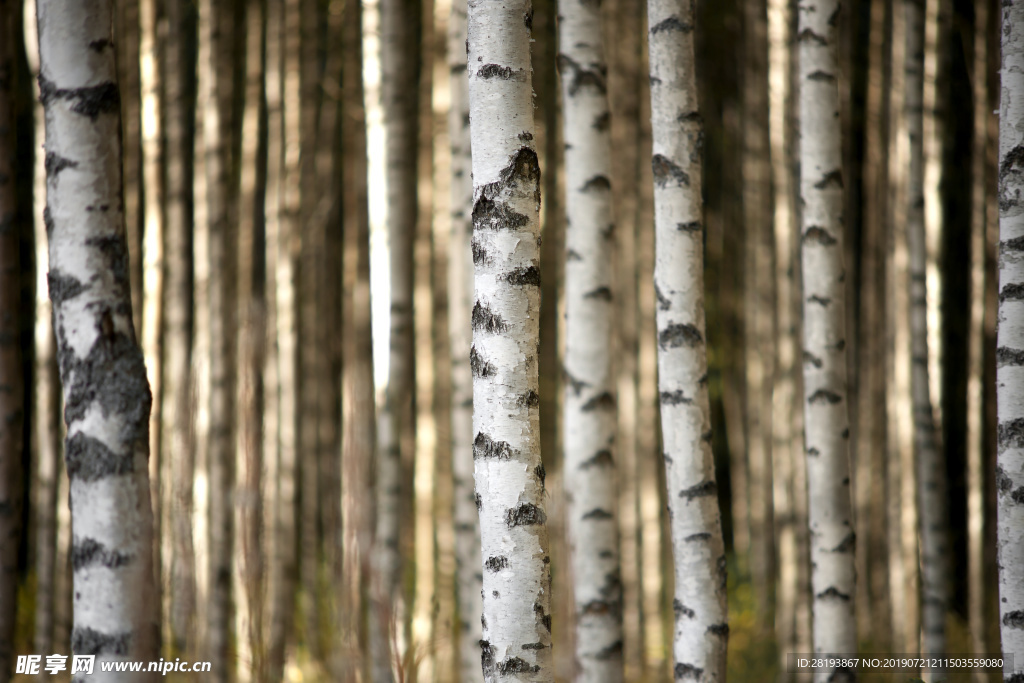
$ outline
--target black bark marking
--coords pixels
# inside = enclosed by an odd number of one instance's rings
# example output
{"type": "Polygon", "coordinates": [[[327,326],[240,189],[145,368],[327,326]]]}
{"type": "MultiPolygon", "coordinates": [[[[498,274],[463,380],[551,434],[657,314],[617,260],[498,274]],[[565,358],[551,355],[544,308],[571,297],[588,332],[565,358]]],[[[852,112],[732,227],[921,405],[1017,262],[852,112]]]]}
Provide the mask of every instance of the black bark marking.
{"type": "Polygon", "coordinates": [[[530,390],[516,398],[516,405],[529,408],[539,406],[539,397],[536,391],[530,390]]]}
{"type": "Polygon", "coordinates": [[[496,230],[517,230],[527,225],[530,221],[529,217],[524,214],[519,213],[510,208],[502,201],[495,201],[482,194],[474,206],[472,214],[473,225],[475,230],[489,229],[496,230]]]}
{"type": "Polygon", "coordinates": [[[476,74],[477,78],[489,79],[496,78],[504,80],[510,80],[516,77],[521,70],[514,70],[511,67],[491,63],[483,65],[479,68],[476,74]]]}
{"type": "Polygon", "coordinates": [[[484,568],[492,572],[497,572],[508,568],[509,564],[508,558],[505,556],[491,556],[484,563],[484,568]]]}
{"type": "Polygon", "coordinates": [[[592,412],[598,410],[615,410],[617,406],[616,398],[609,392],[603,392],[587,401],[581,408],[581,412],[592,412]]]}
{"type": "Polygon", "coordinates": [[[850,596],[841,592],[835,586],[831,586],[824,591],[815,595],[816,599],[820,599],[824,600],[829,599],[834,599],[847,602],[850,600],[850,596]]]}
{"type": "Polygon", "coordinates": [[[536,266],[532,266],[522,267],[501,276],[503,280],[512,285],[517,286],[540,286],[541,282],[540,270],[536,266]]]}
{"type": "Polygon", "coordinates": [[[666,297],[664,295],[660,289],[660,287],[655,282],[655,293],[658,306],[660,310],[668,310],[671,306],[671,301],[666,297]]]}
{"type": "Polygon", "coordinates": [[[692,111],[688,112],[685,112],[677,116],[676,121],[679,123],[702,123],[702,117],[699,111],[692,111]]]}
{"type": "MultiPolygon", "coordinates": [[[[481,649],[481,665],[485,676],[493,671],[495,665],[493,649],[489,641],[481,640],[479,642],[481,649]]],[[[483,628],[486,628],[483,615],[481,617],[483,628]]]]}
{"type": "Polygon", "coordinates": [[[583,259],[579,253],[574,250],[570,248],[566,253],[566,261],[582,261],[583,259]]]}
{"type": "Polygon", "coordinates": [[[122,416],[124,426],[120,435],[123,444],[148,443],[148,423],[152,399],[142,353],[138,345],[125,334],[114,332],[108,320],[111,312],[105,311],[101,316],[100,332],[102,336],[95,341],[86,358],[77,360],[70,352],[62,355],[61,378],[66,388],[65,420],[70,424],[83,418],[87,410],[94,402],[98,402],[105,417],[115,414],[122,416]]]}
{"type": "Polygon", "coordinates": [[[998,490],[1002,493],[1008,492],[1013,487],[1013,482],[1011,478],[1006,475],[1004,470],[997,465],[995,469],[995,479],[998,490]]]}
{"type": "Polygon", "coordinates": [[[808,363],[819,369],[822,368],[823,364],[822,360],[805,349],[803,352],[803,357],[804,363],[808,363]]]}
{"type": "Polygon", "coordinates": [[[474,493],[474,500],[475,506],[478,512],[482,509],[482,499],[479,493],[474,493]]]}
{"type": "Polygon", "coordinates": [[[1019,180],[1011,181],[1010,175],[1019,175],[1024,164],[1024,146],[1018,145],[1007,152],[1001,161],[998,175],[999,181],[999,208],[1004,211],[1018,205],[1020,198],[1019,180]]]}
{"type": "Polygon", "coordinates": [[[541,464],[534,468],[534,473],[540,483],[542,490],[545,486],[546,474],[545,465],[541,464]]]}
{"type": "Polygon", "coordinates": [[[814,187],[819,190],[823,189],[832,188],[842,189],[844,187],[842,173],[840,169],[836,169],[825,174],[822,179],[815,183],[814,187]]]}
{"type": "Polygon", "coordinates": [[[582,389],[591,385],[585,381],[577,379],[571,375],[568,370],[563,367],[563,373],[565,380],[573,391],[574,395],[578,396],[582,389]]]}
{"type": "Polygon", "coordinates": [[[545,649],[547,646],[539,642],[534,643],[527,643],[522,645],[520,649],[529,650],[538,650],[545,649]]]}
{"type": "Polygon", "coordinates": [[[822,35],[815,33],[811,28],[806,28],[797,35],[797,42],[801,43],[808,42],[813,42],[821,46],[827,45],[827,41],[822,35]]]}
{"type": "Polygon", "coordinates": [[[610,467],[614,465],[614,460],[610,450],[604,449],[599,451],[594,455],[580,464],[580,469],[589,469],[593,467],[598,467],[602,468],[606,467],[610,467]]]}
{"type": "Polygon", "coordinates": [[[496,374],[496,367],[482,358],[477,352],[473,345],[470,352],[470,365],[473,376],[483,378],[491,377],[496,374]]]}
{"type": "Polygon", "coordinates": [[[1024,283],[1011,283],[1002,289],[999,294],[999,299],[1001,302],[1010,301],[1019,301],[1024,300],[1024,283]]]}
{"type": "Polygon", "coordinates": [[[108,39],[101,39],[92,41],[88,43],[89,48],[98,53],[102,53],[103,50],[108,47],[113,47],[113,43],[108,39]]]}
{"type": "Polygon", "coordinates": [[[695,617],[695,612],[681,603],[678,599],[673,599],[673,610],[677,619],[684,616],[691,619],[695,617]]]}
{"type": "Polygon", "coordinates": [[[834,246],[838,242],[823,226],[809,226],[802,236],[802,243],[815,242],[822,246],[834,246]]]}
{"type": "Polygon", "coordinates": [[[623,640],[618,640],[594,654],[593,659],[600,661],[606,661],[621,658],[623,651],[623,640]]]}
{"type": "Polygon", "coordinates": [[[497,314],[493,312],[484,304],[479,301],[477,301],[473,309],[471,319],[472,328],[475,330],[483,330],[495,334],[501,333],[507,331],[508,327],[507,323],[497,314]]]}
{"type": "Polygon", "coordinates": [[[703,675],[703,669],[687,663],[676,663],[674,670],[674,680],[683,680],[690,679],[700,681],[703,675]]]}
{"type": "Polygon", "coordinates": [[[1018,237],[1012,239],[1000,242],[1000,251],[1024,251],[1024,237],[1018,237]]]}
{"type": "Polygon", "coordinates": [[[692,348],[697,346],[703,343],[703,338],[699,330],[693,324],[685,324],[677,323],[668,325],[659,335],[659,346],[664,349],[667,348],[677,348],[681,346],[686,346],[692,348]]]}
{"type": "Polygon", "coordinates": [[[532,31],[533,13],[532,9],[524,14],[524,25],[527,29],[532,31]]]}
{"type": "Polygon", "coordinates": [[[71,639],[72,650],[75,655],[128,655],[132,638],[130,632],[115,633],[111,634],[98,631],[88,627],[76,626],[73,630],[71,639]]]}
{"type": "Polygon", "coordinates": [[[467,71],[467,65],[462,62],[455,64],[450,67],[450,74],[458,76],[467,71]]]}
{"type": "Polygon", "coordinates": [[[75,168],[79,166],[78,162],[61,156],[53,152],[47,152],[45,156],[44,165],[45,170],[48,177],[54,178],[62,171],[68,168],[75,168]]]}
{"type": "Polygon", "coordinates": [[[1018,487],[1011,495],[1011,499],[1016,505],[1024,504],[1024,487],[1018,487]]]}
{"type": "Polygon", "coordinates": [[[474,265],[481,265],[490,263],[490,257],[485,247],[474,238],[471,243],[472,255],[474,265]]]}
{"type": "Polygon", "coordinates": [[[1024,611],[1017,610],[1006,613],[1003,617],[1002,620],[1003,625],[1016,629],[1020,629],[1024,628],[1024,611]]]}
{"type": "Polygon", "coordinates": [[[851,531],[838,545],[830,551],[834,553],[845,553],[854,551],[856,544],[856,538],[855,533],[851,531]]]}
{"type": "Polygon", "coordinates": [[[676,224],[676,229],[681,232],[694,234],[701,232],[702,227],[700,221],[691,221],[689,222],[676,224]]]}
{"type": "Polygon", "coordinates": [[[520,503],[517,507],[508,509],[505,514],[505,523],[510,529],[519,526],[527,526],[531,525],[544,524],[547,518],[545,512],[539,507],[531,503],[520,503]]]}
{"type": "Polygon", "coordinates": [[[683,21],[678,16],[674,15],[660,22],[650,29],[650,34],[655,35],[659,33],[677,31],[684,33],[690,33],[693,29],[692,25],[683,21]]]}
{"type": "Polygon", "coordinates": [[[657,154],[652,157],[652,169],[655,182],[658,186],[663,188],[667,186],[669,182],[673,182],[677,187],[690,186],[690,179],[687,173],[679,166],[663,155],[657,154]]]}
{"type": "Polygon", "coordinates": [[[832,83],[836,82],[836,77],[833,75],[821,70],[817,70],[808,75],[807,79],[812,81],[832,83]]]}
{"type": "Polygon", "coordinates": [[[490,436],[480,431],[474,439],[473,450],[473,454],[474,458],[486,458],[509,459],[518,456],[518,451],[514,449],[505,441],[493,441],[490,436]]]}
{"type": "Polygon", "coordinates": [[[718,624],[712,624],[706,629],[706,633],[713,635],[725,637],[729,636],[729,627],[727,623],[720,623],[718,624]]]}
{"type": "Polygon", "coordinates": [[[609,614],[614,614],[616,611],[616,606],[611,602],[603,600],[591,600],[585,604],[579,609],[578,614],[582,616],[596,615],[601,616],[609,614]]]}
{"type": "Polygon", "coordinates": [[[65,275],[60,270],[52,269],[47,275],[49,295],[55,309],[59,309],[64,302],[77,296],[86,290],[86,286],[73,276],[65,275]]]}
{"type": "Polygon", "coordinates": [[[710,429],[702,434],[701,437],[702,442],[711,443],[713,439],[713,430],[710,429]]]}
{"type": "Polygon", "coordinates": [[[816,457],[820,455],[820,451],[815,447],[809,447],[806,452],[808,456],[812,457],[816,457]]]}
{"type": "Polygon", "coordinates": [[[534,673],[540,670],[539,665],[531,665],[523,659],[516,657],[511,657],[498,663],[495,667],[499,675],[507,675],[521,673],[534,673]]]}
{"type": "Polygon", "coordinates": [[[48,206],[44,208],[43,215],[43,219],[47,236],[50,237],[52,236],[54,230],[55,224],[48,206]]]}
{"type": "Polygon", "coordinates": [[[108,548],[91,537],[74,543],[71,550],[71,563],[74,571],[94,564],[113,569],[129,564],[134,559],[131,555],[122,553],[108,548]]]}
{"type": "Polygon", "coordinates": [[[716,482],[711,480],[708,480],[689,488],[681,490],[678,494],[680,498],[685,498],[689,504],[695,498],[717,495],[717,489],[716,482]]]}
{"type": "Polygon", "coordinates": [[[102,113],[112,113],[120,111],[120,98],[117,84],[109,81],[93,86],[68,89],[57,88],[55,84],[40,73],[39,80],[41,102],[45,107],[55,100],[60,99],[72,101],[71,111],[88,117],[94,121],[102,113]]]}
{"type": "Polygon", "coordinates": [[[582,519],[587,520],[595,520],[600,521],[613,519],[614,515],[606,510],[600,508],[596,508],[586,513],[582,516],[582,519]]]}
{"type": "Polygon", "coordinates": [[[661,392],[659,398],[660,404],[673,406],[683,404],[692,404],[692,399],[685,396],[683,390],[675,390],[671,392],[661,392]]]}
{"type": "MultiPolygon", "coordinates": [[[[89,246],[98,249],[107,259],[107,266],[114,276],[115,282],[125,287],[129,280],[129,263],[126,240],[122,236],[112,235],[113,236],[98,237],[87,239],[85,243],[89,246]]],[[[106,210],[106,205],[100,207],[101,210],[106,210]]]]}
{"type": "Polygon", "coordinates": [[[580,189],[580,192],[586,193],[592,191],[606,191],[611,189],[611,183],[607,176],[599,174],[588,179],[580,189]]]}
{"type": "Polygon", "coordinates": [[[825,389],[817,389],[808,399],[808,403],[813,405],[824,404],[836,404],[842,401],[842,397],[836,393],[825,389]]]}
{"type": "Polygon", "coordinates": [[[568,92],[570,96],[576,95],[582,87],[589,86],[594,87],[601,95],[606,93],[606,79],[607,67],[603,64],[591,65],[589,69],[582,66],[566,54],[560,53],[557,58],[557,68],[563,79],[569,78],[568,92]]]}
{"type": "Polygon", "coordinates": [[[604,132],[610,129],[610,112],[607,111],[596,116],[591,127],[600,132],[604,132]]]}
{"type": "Polygon", "coordinates": [[[523,131],[517,135],[518,139],[522,142],[526,143],[532,141],[534,138],[533,134],[528,131],[523,131]]]}
{"type": "Polygon", "coordinates": [[[1011,419],[999,424],[997,430],[997,441],[1000,449],[1013,448],[1020,448],[1024,447],[1024,418],[1011,419]]]}
{"type": "Polygon", "coordinates": [[[602,286],[584,294],[584,299],[594,299],[608,302],[612,301],[613,297],[612,293],[609,287],[605,286],[602,286]]]}
{"type": "Polygon", "coordinates": [[[823,307],[827,307],[831,302],[831,298],[821,297],[817,295],[813,295],[807,298],[808,303],[815,303],[823,307]]]}
{"type": "Polygon", "coordinates": [[[693,534],[689,535],[684,538],[684,542],[690,542],[707,541],[711,539],[712,535],[708,532],[700,532],[693,534]]]}
{"type": "Polygon", "coordinates": [[[534,611],[535,615],[541,622],[549,633],[551,632],[551,618],[550,614],[545,614],[541,605],[537,603],[534,603],[534,611]]]}

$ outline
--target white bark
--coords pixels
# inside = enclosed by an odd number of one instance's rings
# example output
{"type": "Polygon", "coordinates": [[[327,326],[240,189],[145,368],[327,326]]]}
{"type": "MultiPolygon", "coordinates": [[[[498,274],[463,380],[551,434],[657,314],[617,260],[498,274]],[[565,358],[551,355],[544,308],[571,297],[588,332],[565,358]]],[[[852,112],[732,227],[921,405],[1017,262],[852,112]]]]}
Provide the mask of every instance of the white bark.
{"type": "Polygon", "coordinates": [[[559,65],[563,100],[563,134],[565,142],[566,216],[567,229],[565,274],[566,342],[564,365],[567,378],[564,420],[566,514],[574,592],[576,681],[610,682],[623,680],[622,584],[620,579],[615,451],[616,431],[616,389],[612,363],[614,226],[612,222],[610,123],[600,5],[578,0],[559,1],[559,65]]]}
{"type": "MultiPolygon", "coordinates": [[[[800,141],[801,256],[803,279],[805,445],[807,457],[811,549],[814,651],[820,653],[855,653],[857,648],[853,598],[855,585],[854,552],[855,540],[851,507],[845,325],[845,285],[842,211],[843,189],[839,124],[837,0],[801,0],[798,6],[799,111],[800,141]]],[[[855,680],[855,671],[840,670],[816,675],[816,680],[855,680]]]]}
{"type": "Polygon", "coordinates": [[[511,0],[502,4],[488,0],[469,1],[467,55],[473,157],[475,302],[471,317],[473,332],[474,453],[477,502],[480,517],[483,569],[482,667],[485,680],[551,681],[550,567],[544,497],[544,470],[541,462],[538,383],[538,349],[540,310],[539,235],[540,171],[535,149],[530,54],[532,11],[530,0],[511,0]]]}
{"type": "Polygon", "coordinates": [[[94,680],[145,680],[149,674],[104,674],[99,668],[102,661],[149,660],[156,658],[155,611],[145,596],[153,596],[152,527],[147,466],[150,396],[143,359],[132,326],[128,263],[120,200],[119,102],[112,37],[112,3],[101,0],[71,4],[42,0],[38,3],[41,95],[46,114],[47,196],[46,222],[50,238],[49,288],[53,304],[67,425],[66,462],[71,487],[74,533],[71,557],[75,584],[73,654],[97,654],[94,680]]]}
{"type": "Polygon", "coordinates": [[[448,284],[452,379],[451,401],[452,469],[454,484],[453,514],[457,571],[459,682],[466,683],[482,680],[479,643],[482,637],[480,618],[482,610],[482,575],[480,565],[480,526],[476,508],[473,474],[473,380],[470,364],[470,349],[472,341],[470,318],[473,302],[472,221],[471,217],[473,192],[467,66],[465,53],[467,8],[465,0],[454,0],[448,26],[448,55],[450,70],[450,106],[448,123],[451,148],[451,231],[449,239],[448,284]]]}
{"type": "Polygon", "coordinates": [[[694,46],[694,2],[687,0],[648,0],[656,255],[654,279],[657,308],[659,395],[669,514],[675,571],[673,669],[675,680],[725,681],[727,633],[726,567],[711,443],[711,421],[707,382],[707,365],[703,284],[702,124],[696,85],[694,46]]]}
{"type": "Polygon", "coordinates": [[[999,585],[999,611],[1003,653],[1014,653],[1013,665],[1004,669],[1004,681],[1024,682],[1024,658],[1016,655],[1024,650],[1024,257],[1024,205],[1021,200],[1024,189],[1024,2],[1003,1],[1002,11],[1002,53],[999,143],[999,298],[997,323],[996,378],[998,431],[996,476],[999,585]]]}
{"type": "MultiPolygon", "coordinates": [[[[911,352],[911,376],[914,425],[914,443],[917,469],[920,540],[922,656],[941,657],[946,651],[945,623],[948,599],[949,568],[946,505],[945,462],[939,449],[929,389],[925,226],[924,221],[924,121],[923,110],[924,70],[924,9],[919,1],[905,0],[906,36],[905,69],[905,106],[910,158],[906,204],[906,217],[909,266],[909,285],[911,352]]],[[[927,675],[929,680],[944,677],[944,671],[933,668],[927,675]]]]}

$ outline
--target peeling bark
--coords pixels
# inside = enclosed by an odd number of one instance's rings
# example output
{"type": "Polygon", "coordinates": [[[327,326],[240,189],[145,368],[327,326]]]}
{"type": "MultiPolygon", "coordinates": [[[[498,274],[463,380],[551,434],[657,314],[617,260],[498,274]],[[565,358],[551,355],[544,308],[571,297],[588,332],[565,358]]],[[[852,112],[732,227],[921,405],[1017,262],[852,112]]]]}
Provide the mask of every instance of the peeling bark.
{"type": "MultiPolygon", "coordinates": [[[[838,0],[801,0],[798,6],[799,110],[801,230],[801,252],[803,287],[804,363],[805,446],[807,454],[814,652],[825,653],[854,653],[857,649],[853,596],[855,584],[853,543],[843,543],[853,532],[850,478],[846,351],[841,148],[839,117],[837,19],[840,7],[838,0]],[[810,356],[820,362],[808,362],[810,356]]],[[[855,671],[839,670],[815,675],[817,680],[855,679],[855,671]]]]}
{"type": "MultiPolygon", "coordinates": [[[[153,594],[152,527],[147,466],[150,395],[142,354],[132,324],[128,262],[121,202],[120,112],[111,35],[113,3],[100,1],[73,5],[43,1],[38,4],[41,98],[46,112],[46,154],[72,162],[62,170],[48,169],[46,213],[50,238],[49,280],[68,433],[64,455],[71,486],[74,529],[71,557],[75,585],[73,654],[97,654],[95,677],[104,680],[125,680],[125,674],[104,674],[99,668],[102,661],[149,660],[156,659],[155,614],[143,596],[153,594]],[[106,41],[104,49],[93,49],[97,41],[106,41]]],[[[129,678],[148,681],[146,673],[129,678]]]]}

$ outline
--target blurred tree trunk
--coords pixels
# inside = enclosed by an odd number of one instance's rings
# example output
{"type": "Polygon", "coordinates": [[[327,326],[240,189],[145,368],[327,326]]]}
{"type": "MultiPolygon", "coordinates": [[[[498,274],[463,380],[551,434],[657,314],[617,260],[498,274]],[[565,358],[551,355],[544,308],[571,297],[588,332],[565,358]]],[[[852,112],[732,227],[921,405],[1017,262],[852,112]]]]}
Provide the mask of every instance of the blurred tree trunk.
{"type": "Polygon", "coordinates": [[[163,351],[161,452],[164,456],[162,482],[164,530],[164,563],[169,583],[169,640],[172,652],[178,654],[191,653],[195,643],[190,634],[196,607],[192,519],[194,456],[192,371],[193,299],[193,198],[195,111],[195,7],[184,0],[171,0],[166,4],[167,30],[164,51],[164,170],[166,182],[164,245],[164,295],[162,337],[163,351]]]}
{"type": "Polygon", "coordinates": [[[695,20],[694,3],[686,1],[650,0],[648,4],[650,55],[651,106],[656,247],[654,286],[657,304],[659,398],[671,537],[675,569],[673,668],[675,680],[691,677],[707,681],[725,681],[727,641],[726,567],[711,443],[711,421],[708,389],[702,246],[704,231],[701,142],[703,126],[697,95],[694,44],[695,20]]]}
{"type": "MultiPolygon", "coordinates": [[[[854,536],[850,494],[849,429],[846,371],[844,260],[842,214],[843,183],[840,129],[835,123],[839,110],[836,18],[840,7],[836,1],[819,0],[816,5],[800,0],[798,40],[800,71],[800,182],[803,291],[805,437],[808,474],[815,652],[851,653],[857,650],[854,602],[854,536]]],[[[817,680],[832,680],[836,675],[855,679],[856,672],[844,669],[815,675],[817,680]]]]}
{"type": "Polygon", "coordinates": [[[451,347],[451,441],[454,494],[453,508],[458,591],[459,683],[471,683],[482,680],[480,661],[481,613],[480,530],[475,501],[473,447],[473,380],[470,362],[472,335],[470,320],[473,299],[472,214],[473,188],[467,69],[465,50],[467,11],[465,0],[453,0],[448,26],[448,57],[450,68],[450,105],[448,126],[451,148],[451,230],[449,238],[448,277],[448,310],[451,347]]]}
{"type": "Polygon", "coordinates": [[[235,487],[235,398],[237,307],[236,299],[238,250],[234,223],[231,219],[232,205],[229,159],[232,130],[231,106],[234,86],[231,43],[233,35],[233,3],[215,3],[210,0],[202,0],[199,11],[206,16],[204,41],[207,45],[205,70],[206,104],[202,119],[207,201],[208,246],[209,388],[209,437],[207,455],[209,512],[207,574],[208,591],[206,646],[214,678],[225,682],[230,675],[229,650],[231,635],[231,581],[234,523],[231,492],[235,487]]]}
{"type": "Polygon", "coordinates": [[[121,92],[123,177],[123,188],[126,237],[128,245],[133,317],[137,336],[141,334],[143,294],[142,267],[143,205],[141,135],[140,46],[140,0],[117,0],[116,38],[119,85],[121,92]]]}
{"type": "MultiPolygon", "coordinates": [[[[1003,6],[1002,33],[1002,93],[1000,109],[999,181],[1000,233],[998,338],[997,343],[998,457],[996,472],[996,484],[998,491],[998,552],[1001,637],[1003,653],[1024,651],[1024,544],[1024,487],[1024,403],[1021,399],[1024,382],[1024,262],[1019,256],[1024,244],[1024,212],[1020,197],[1024,187],[1024,136],[1020,127],[1024,110],[1024,3],[1003,6]]],[[[1024,676],[1024,662],[1014,661],[1012,668],[1003,669],[1006,681],[1024,676]]]]}
{"type": "Polygon", "coordinates": [[[605,59],[599,6],[564,0],[560,4],[558,69],[561,75],[566,188],[565,339],[564,371],[567,380],[563,423],[564,473],[567,527],[574,596],[576,681],[622,681],[623,671],[622,587],[619,560],[616,465],[615,457],[617,394],[612,367],[612,325],[615,284],[612,257],[615,236],[611,200],[610,110],[608,106],[605,59]]]}
{"type": "Polygon", "coordinates": [[[24,386],[20,336],[21,276],[19,233],[15,228],[16,200],[15,176],[16,166],[15,109],[15,31],[21,28],[14,25],[20,15],[16,0],[3,0],[0,4],[0,388],[0,521],[0,681],[8,681],[14,668],[14,639],[16,632],[18,569],[18,549],[23,526],[22,504],[23,500],[22,454],[23,442],[24,386]]]}
{"type": "Polygon", "coordinates": [[[111,30],[113,9],[110,2],[94,2],[76,6],[39,2],[40,85],[47,125],[47,229],[51,236],[49,281],[68,424],[66,459],[75,513],[75,539],[71,555],[75,573],[75,626],[71,640],[73,654],[98,654],[97,672],[102,681],[124,678],[99,672],[99,663],[117,658],[152,660],[157,656],[153,611],[139,596],[152,594],[152,520],[149,502],[147,423],[151,401],[143,360],[132,325],[127,250],[120,208],[119,102],[111,30]]]}
{"type": "Polygon", "coordinates": [[[474,330],[471,362],[474,378],[474,446],[476,501],[480,515],[483,569],[482,669],[486,682],[512,674],[531,681],[552,681],[549,548],[544,503],[544,474],[539,441],[538,351],[540,307],[539,235],[540,173],[534,139],[530,59],[531,7],[529,0],[520,0],[502,7],[474,0],[468,4],[468,40],[469,94],[473,156],[475,300],[470,322],[474,330]]]}

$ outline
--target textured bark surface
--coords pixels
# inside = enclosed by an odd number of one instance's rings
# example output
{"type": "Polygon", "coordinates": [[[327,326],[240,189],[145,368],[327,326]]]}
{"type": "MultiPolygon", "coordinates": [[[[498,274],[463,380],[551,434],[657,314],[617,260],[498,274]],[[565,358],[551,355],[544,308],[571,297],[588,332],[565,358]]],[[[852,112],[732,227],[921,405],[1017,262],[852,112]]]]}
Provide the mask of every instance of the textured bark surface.
{"type": "MultiPolygon", "coordinates": [[[[906,218],[909,265],[911,391],[912,395],[920,532],[921,602],[921,656],[938,657],[946,652],[945,624],[948,599],[949,569],[945,463],[939,448],[929,390],[926,265],[927,261],[924,218],[924,127],[923,104],[924,76],[924,9],[919,1],[905,0],[904,5],[906,26],[905,79],[905,105],[910,157],[906,203],[906,218]]],[[[928,675],[929,680],[943,677],[944,671],[934,670],[928,675]]]]}
{"type": "MultiPolygon", "coordinates": [[[[1024,652],[1024,501],[1024,257],[1024,204],[1021,199],[1024,192],[1024,2],[1004,0],[1002,7],[1002,53],[999,143],[999,298],[997,328],[996,375],[998,423],[996,468],[999,584],[999,614],[1003,653],[1024,652]]],[[[1004,668],[1004,681],[1024,681],[1024,661],[1018,662],[1015,655],[1012,667],[1004,668]]]]}
{"type": "MultiPolygon", "coordinates": [[[[155,612],[144,596],[153,595],[152,526],[147,468],[150,397],[143,360],[132,325],[127,251],[121,212],[119,105],[112,35],[112,3],[99,1],[72,5],[45,1],[38,4],[41,67],[39,81],[46,118],[47,191],[46,226],[50,237],[48,282],[53,306],[67,427],[65,459],[71,486],[74,532],[71,556],[75,585],[73,654],[97,654],[95,680],[124,680],[130,676],[101,673],[100,662],[156,659],[155,612]]],[[[149,674],[138,674],[133,680],[149,680],[149,674]]]]}
{"type": "Polygon", "coordinates": [[[15,218],[16,199],[15,184],[15,122],[14,81],[15,59],[17,4],[16,0],[3,0],[0,4],[0,681],[8,681],[13,670],[14,640],[16,629],[18,569],[18,549],[22,526],[23,479],[21,462],[23,442],[24,385],[20,342],[21,274],[18,233],[15,218]]]}
{"type": "Polygon", "coordinates": [[[567,526],[573,582],[575,629],[575,681],[596,682],[622,681],[623,671],[622,588],[619,559],[616,465],[616,384],[612,366],[614,295],[612,258],[615,236],[612,218],[610,124],[600,6],[578,0],[559,1],[559,70],[561,74],[566,191],[565,336],[564,372],[567,377],[563,426],[564,472],[567,526]]]}
{"type": "MultiPolygon", "coordinates": [[[[814,651],[824,653],[853,653],[857,651],[856,626],[854,619],[854,554],[855,540],[851,507],[845,323],[845,282],[843,239],[843,193],[839,117],[837,23],[840,7],[836,0],[801,0],[798,6],[799,109],[801,230],[801,256],[803,280],[803,353],[804,403],[812,574],[814,651]]],[[[816,680],[855,680],[855,671],[840,670],[816,675],[816,680]]]]}
{"type": "Polygon", "coordinates": [[[502,4],[489,0],[472,0],[468,5],[468,67],[474,190],[472,251],[475,268],[475,301],[471,317],[473,341],[470,357],[473,376],[475,481],[481,529],[483,588],[481,658],[484,680],[551,681],[550,567],[544,495],[544,470],[540,457],[538,358],[540,307],[539,242],[540,172],[534,141],[530,47],[532,12],[529,0],[517,0],[502,4]]]}
{"type": "Polygon", "coordinates": [[[467,9],[465,0],[456,0],[452,5],[448,26],[447,52],[450,69],[450,105],[448,125],[451,148],[451,230],[449,238],[448,277],[448,313],[451,355],[451,440],[454,492],[453,511],[454,515],[458,626],[459,682],[466,683],[482,680],[480,661],[482,574],[480,564],[480,528],[475,502],[473,451],[473,380],[470,362],[472,335],[470,319],[473,302],[472,215],[473,188],[466,51],[467,9]]]}
{"type": "Polygon", "coordinates": [[[702,120],[697,95],[694,49],[694,4],[689,1],[648,0],[656,253],[654,278],[657,307],[659,397],[671,537],[675,569],[673,669],[675,680],[724,681],[728,632],[726,601],[726,567],[711,443],[711,419],[707,383],[707,359],[703,286],[702,120]]]}

